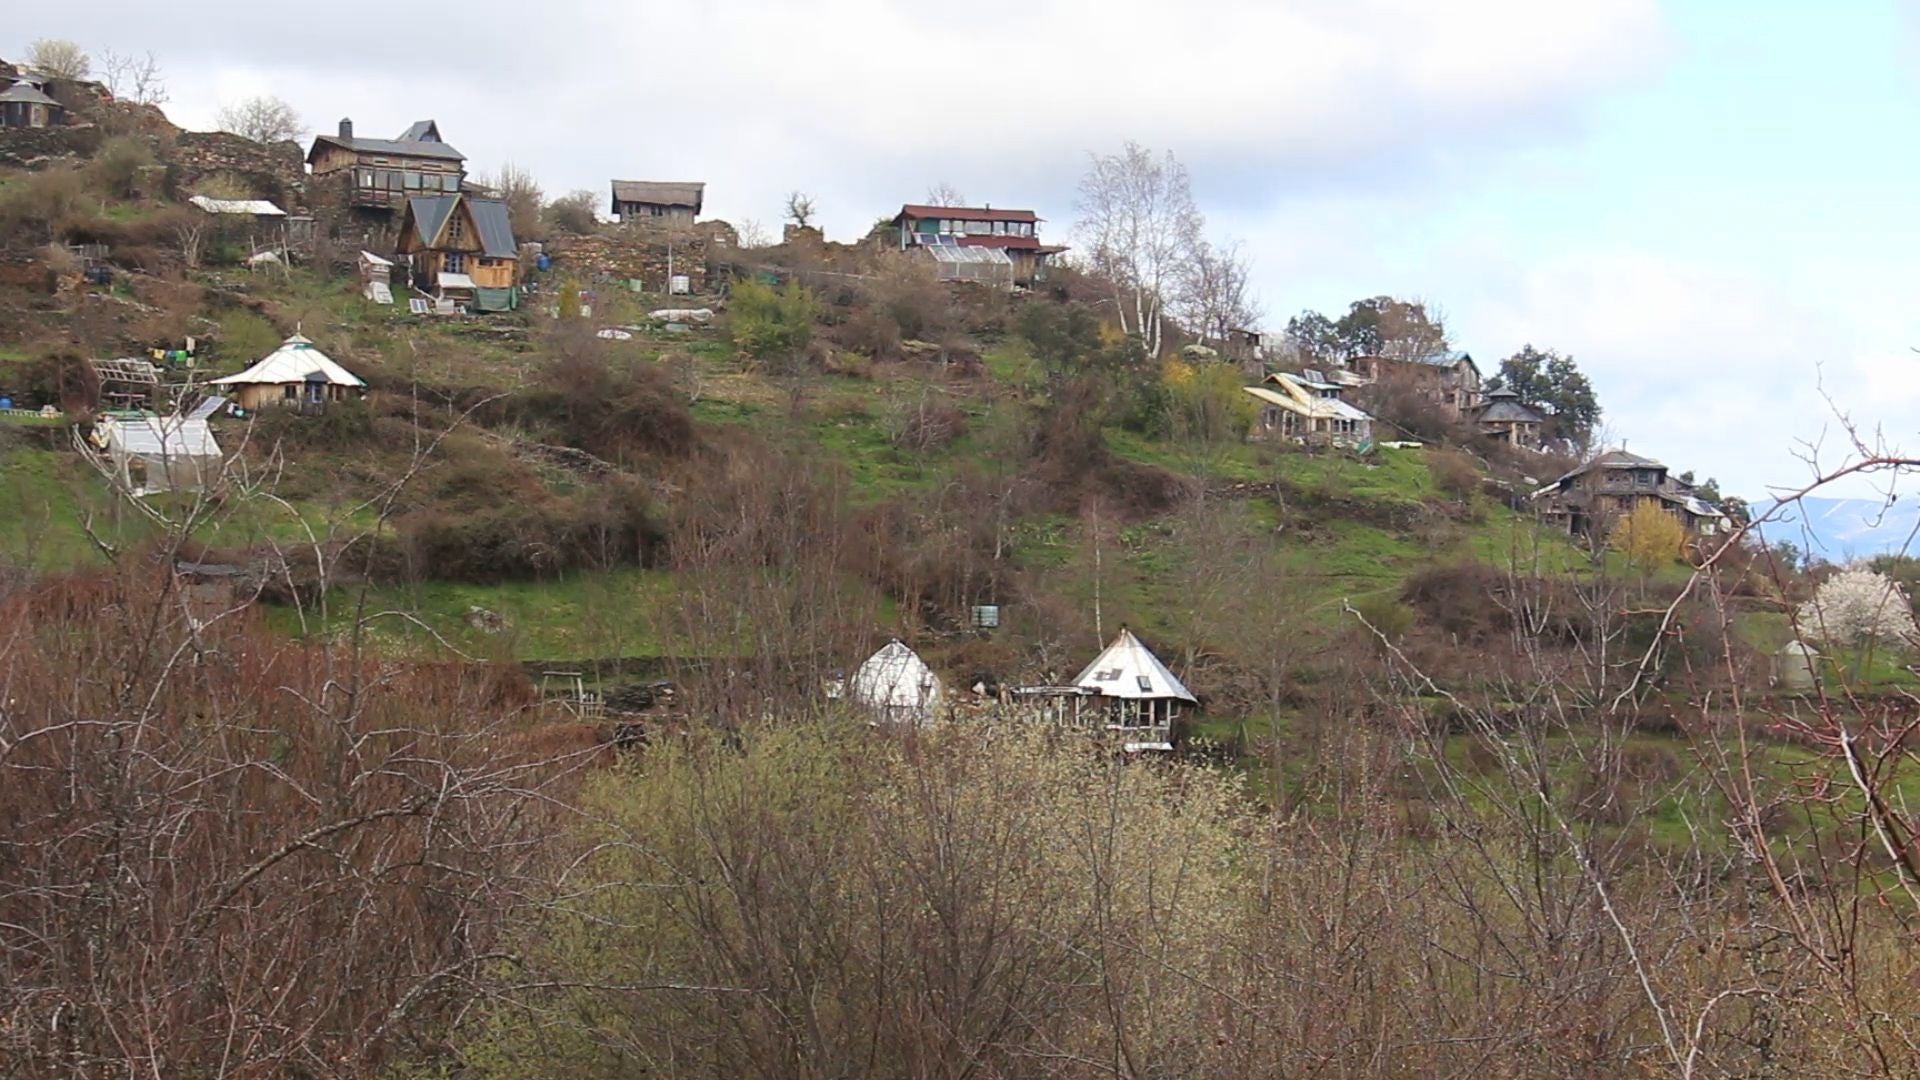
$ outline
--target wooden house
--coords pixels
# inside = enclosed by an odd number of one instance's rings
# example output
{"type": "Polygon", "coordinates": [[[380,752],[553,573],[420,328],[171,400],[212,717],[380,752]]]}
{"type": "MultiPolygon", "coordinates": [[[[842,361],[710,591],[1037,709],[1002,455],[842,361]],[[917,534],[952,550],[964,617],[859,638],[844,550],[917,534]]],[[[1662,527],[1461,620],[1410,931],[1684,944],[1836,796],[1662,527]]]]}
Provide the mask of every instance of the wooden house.
{"type": "Polygon", "coordinates": [[[343,184],[349,205],[363,209],[388,212],[401,208],[408,197],[425,193],[450,194],[460,192],[465,178],[464,155],[443,140],[433,120],[417,121],[395,139],[357,138],[351,119],[341,119],[337,134],[316,136],[307,158],[315,178],[343,184]]]}
{"type": "Polygon", "coordinates": [[[998,249],[1011,262],[1013,283],[1027,287],[1044,277],[1047,260],[1067,248],[1043,244],[1037,235],[1040,220],[1032,210],[1002,210],[989,207],[946,207],[906,204],[888,224],[896,230],[899,250],[941,245],[998,249]]]}
{"type": "Polygon", "coordinates": [[[1107,730],[1120,734],[1126,741],[1128,750],[1171,750],[1171,727],[1184,710],[1198,706],[1197,699],[1140,639],[1123,627],[1116,638],[1074,679],[1074,686],[1091,695],[1097,712],[1103,716],[1107,730]]]}
{"type": "Polygon", "coordinates": [[[278,407],[296,408],[306,413],[322,412],[328,404],[363,395],[367,384],[327,356],[302,335],[294,334],[274,351],[242,372],[212,381],[211,385],[230,395],[241,408],[252,411],[278,407]]]}
{"type": "Polygon", "coordinates": [[[621,222],[657,222],[675,225],[692,225],[703,210],[705,182],[670,182],[613,180],[611,210],[614,217],[621,222]]]}
{"type": "Polygon", "coordinates": [[[1536,450],[1541,444],[1541,433],[1545,418],[1537,411],[1521,402],[1517,393],[1508,388],[1499,388],[1487,393],[1482,404],[1471,411],[1473,421],[1482,434],[1493,440],[1507,445],[1536,450]]]}
{"type": "Polygon", "coordinates": [[[1303,443],[1358,447],[1369,443],[1373,436],[1371,415],[1342,399],[1347,388],[1326,378],[1320,372],[1309,370],[1298,374],[1278,373],[1270,376],[1260,385],[1242,389],[1261,403],[1253,435],[1284,438],[1303,443]]]}
{"type": "Polygon", "coordinates": [[[63,123],[66,116],[66,108],[45,92],[44,86],[30,78],[20,78],[0,92],[0,128],[43,128],[63,123]]]}
{"type": "Polygon", "coordinates": [[[1615,523],[1648,503],[1675,515],[1689,531],[1708,536],[1723,531],[1731,524],[1723,511],[1697,496],[1692,485],[1670,476],[1668,467],[1658,461],[1622,450],[1603,452],[1532,494],[1543,517],[1577,536],[1606,537],[1615,523]]]}
{"type": "Polygon", "coordinates": [[[1348,370],[1357,384],[1398,384],[1408,386],[1441,408],[1451,421],[1466,418],[1481,404],[1483,377],[1470,353],[1452,352],[1424,359],[1412,360],[1381,356],[1359,356],[1348,361],[1348,370]]]}
{"type": "Polygon", "coordinates": [[[419,195],[407,199],[396,252],[409,260],[412,287],[429,295],[456,300],[486,311],[510,310],[518,305],[518,249],[507,204],[502,200],[465,194],[419,195]]]}

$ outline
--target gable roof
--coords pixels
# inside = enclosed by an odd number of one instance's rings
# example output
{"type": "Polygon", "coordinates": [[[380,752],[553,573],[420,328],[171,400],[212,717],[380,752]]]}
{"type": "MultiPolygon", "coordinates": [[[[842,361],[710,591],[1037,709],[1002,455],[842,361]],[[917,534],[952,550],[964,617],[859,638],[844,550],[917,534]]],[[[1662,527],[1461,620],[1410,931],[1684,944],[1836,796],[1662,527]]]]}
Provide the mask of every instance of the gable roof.
{"type": "Polygon", "coordinates": [[[1122,628],[1112,643],[1075,678],[1074,685],[1106,696],[1137,700],[1176,698],[1197,705],[1197,700],[1171,671],[1129,630],[1122,628]]]}
{"type": "Polygon", "coordinates": [[[667,182],[616,180],[611,181],[613,202],[616,214],[620,203],[636,203],[690,207],[697,216],[703,208],[705,182],[667,182]]]}
{"type": "MultiPolygon", "coordinates": [[[[1265,385],[1242,388],[1245,392],[1263,402],[1281,407],[1310,418],[1372,422],[1371,415],[1355,406],[1337,398],[1320,397],[1309,391],[1310,383],[1291,374],[1279,373],[1268,377],[1268,382],[1280,389],[1273,389],[1265,385]]],[[[1332,388],[1333,384],[1317,384],[1332,388]]]]}
{"type": "Polygon", "coordinates": [[[1009,210],[986,207],[947,207],[922,204],[905,204],[894,220],[896,224],[903,218],[920,219],[933,218],[972,221],[992,221],[1037,223],[1041,220],[1032,210],[1009,210]]]}
{"type": "Polygon", "coordinates": [[[509,209],[503,200],[458,193],[438,195],[417,195],[408,197],[408,213],[411,218],[413,236],[421,246],[431,249],[437,246],[448,222],[463,201],[474,222],[484,257],[509,259],[518,257],[518,246],[513,234],[509,209]]]}
{"type": "Polygon", "coordinates": [[[296,334],[285,340],[279,348],[240,373],[211,381],[211,385],[300,384],[315,381],[350,387],[365,387],[366,383],[329,358],[302,335],[296,334]]]}
{"type": "Polygon", "coordinates": [[[415,121],[397,140],[344,137],[339,134],[318,134],[307,158],[311,162],[323,145],[335,145],[360,153],[383,154],[418,157],[459,162],[466,160],[464,155],[441,139],[434,120],[415,121]]]}

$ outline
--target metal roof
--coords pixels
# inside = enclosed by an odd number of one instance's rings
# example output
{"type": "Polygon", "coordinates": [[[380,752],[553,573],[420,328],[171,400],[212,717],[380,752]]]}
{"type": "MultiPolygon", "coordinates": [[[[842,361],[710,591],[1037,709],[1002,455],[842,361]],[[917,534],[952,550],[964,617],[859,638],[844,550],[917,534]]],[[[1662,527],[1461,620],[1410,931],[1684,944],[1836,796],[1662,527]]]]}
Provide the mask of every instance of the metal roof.
{"type": "Polygon", "coordinates": [[[22,81],[17,83],[0,93],[0,103],[24,103],[60,107],[60,103],[29,83],[22,81]]]}
{"type": "MultiPolygon", "coordinates": [[[[1246,392],[1260,400],[1289,410],[1309,418],[1347,420],[1358,422],[1372,422],[1371,415],[1351,404],[1337,398],[1320,397],[1310,392],[1306,381],[1287,373],[1278,373],[1269,377],[1269,381],[1294,387],[1299,393],[1299,397],[1262,386],[1243,387],[1246,392]]],[[[1333,388],[1331,384],[1325,384],[1327,388],[1333,388]]]]}
{"type": "Polygon", "coordinates": [[[278,349],[240,373],[211,381],[211,385],[226,386],[269,384],[301,384],[317,381],[335,385],[365,387],[365,382],[329,358],[302,335],[297,334],[288,338],[278,349]]]}
{"type": "Polygon", "coordinates": [[[482,242],[483,254],[489,258],[518,258],[518,246],[514,237],[508,205],[503,200],[462,195],[472,212],[482,242]]]}
{"type": "Polygon", "coordinates": [[[456,206],[464,199],[473,218],[485,256],[495,258],[518,258],[518,247],[513,235],[510,213],[505,201],[460,193],[456,194],[410,196],[408,202],[413,219],[415,235],[423,246],[430,248],[439,246],[440,236],[456,206]]]}
{"type": "Polygon", "coordinates": [[[462,162],[465,156],[449,144],[439,139],[437,127],[432,120],[415,122],[397,139],[375,139],[326,134],[317,135],[309,156],[310,161],[321,145],[329,144],[344,147],[357,153],[386,154],[462,162]]]}
{"type": "Polygon", "coordinates": [[[898,222],[901,218],[922,219],[928,218],[967,221],[992,221],[1037,223],[1041,220],[1032,210],[1017,210],[995,209],[988,207],[948,207],[906,203],[893,221],[898,222]]]}
{"type": "Polygon", "coordinates": [[[616,211],[620,203],[635,203],[691,207],[696,214],[702,211],[705,182],[670,182],[613,180],[611,184],[613,201],[616,211]]]}
{"type": "Polygon", "coordinates": [[[259,217],[286,216],[286,212],[269,200],[218,199],[200,195],[190,197],[189,202],[207,213],[243,215],[259,217]]]}
{"type": "Polygon", "coordinates": [[[1074,681],[1076,686],[1106,696],[1136,700],[1177,698],[1197,705],[1197,700],[1171,671],[1130,631],[1123,628],[1114,640],[1074,681]]]}
{"type": "Polygon", "coordinates": [[[1519,400],[1517,392],[1504,388],[1488,392],[1487,401],[1478,411],[1477,419],[1482,422],[1543,423],[1545,416],[1519,400]]]}
{"type": "Polygon", "coordinates": [[[478,289],[472,277],[464,273],[443,271],[438,275],[437,282],[439,287],[443,290],[452,289],[472,291],[478,289]]]}

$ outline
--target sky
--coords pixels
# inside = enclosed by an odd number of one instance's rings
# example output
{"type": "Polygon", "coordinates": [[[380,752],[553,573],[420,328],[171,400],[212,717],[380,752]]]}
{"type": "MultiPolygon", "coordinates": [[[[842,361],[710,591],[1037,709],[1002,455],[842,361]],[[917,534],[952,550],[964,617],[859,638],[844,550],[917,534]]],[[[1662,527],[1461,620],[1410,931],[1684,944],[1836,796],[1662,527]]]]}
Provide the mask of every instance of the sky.
{"type": "Polygon", "coordinates": [[[212,128],[221,105],[268,93],[290,102],[314,132],[352,116],[360,134],[394,134],[428,116],[482,175],[509,161],[532,171],[551,196],[582,187],[604,196],[609,178],[706,180],[708,215],[777,229],[787,191],[812,194],[830,239],[851,239],[942,181],[979,203],[1037,210],[1047,241],[1073,243],[1075,189],[1091,153],[1112,153],[1130,139],[1185,163],[1212,236],[1245,244],[1268,328],[1307,308],[1338,315],[1352,300],[1383,293],[1425,300],[1487,372],[1525,343],[1566,352],[1592,377],[1605,412],[1605,438],[1751,498],[1800,485],[1849,456],[1846,426],[1920,453],[1920,219],[1914,196],[1920,163],[1920,0],[1540,3],[1536,0],[1099,0],[979,0],[962,6],[876,0],[709,0],[699,3],[469,0],[457,10],[346,0],[287,17],[231,0],[92,0],[81,19],[59,5],[28,5],[9,18],[0,54],[16,58],[35,37],[69,37],[98,55],[153,52],[167,74],[169,116],[184,127],[212,128]]]}

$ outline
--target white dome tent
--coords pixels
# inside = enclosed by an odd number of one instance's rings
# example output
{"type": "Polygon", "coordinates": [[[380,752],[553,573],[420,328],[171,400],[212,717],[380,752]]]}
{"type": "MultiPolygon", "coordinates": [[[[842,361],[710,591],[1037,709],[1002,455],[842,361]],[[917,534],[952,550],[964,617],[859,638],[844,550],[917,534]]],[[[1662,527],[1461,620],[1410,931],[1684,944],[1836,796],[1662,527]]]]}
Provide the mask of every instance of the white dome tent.
{"type": "Polygon", "coordinates": [[[897,639],[893,639],[859,666],[848,683],[848,695],[854,702],[872,710],[882,721],[924,725],[936,719],[945,694],[938,677],[916,652],[897,639]]]}

